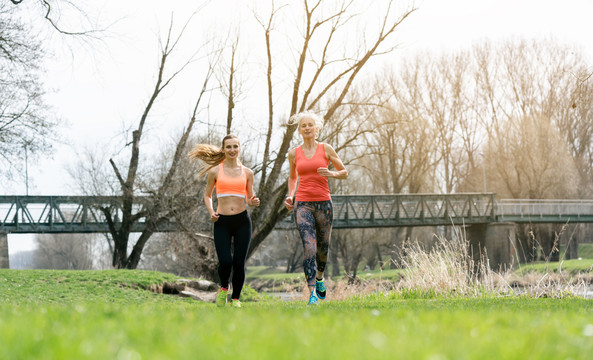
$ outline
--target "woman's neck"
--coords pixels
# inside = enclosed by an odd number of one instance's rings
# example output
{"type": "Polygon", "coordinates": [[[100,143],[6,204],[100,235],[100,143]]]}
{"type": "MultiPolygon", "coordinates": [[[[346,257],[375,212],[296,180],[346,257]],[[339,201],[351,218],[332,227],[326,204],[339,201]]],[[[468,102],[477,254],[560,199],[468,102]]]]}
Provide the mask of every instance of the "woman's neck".
{"type": "Polygon", "coordinates": [[[303,139],[303,143],[302,146],[303,148],[307,148],[309,149],[313,148],[317,146],[317,141],[314,139],[303,139]]]}
{"type": "Polygon", "coordinates": [[[240,166],[240,162],[239,162],[238,158],[230,158],[232,159],[226,158],[224,161],[224,166],[228,168],[235,168],[240,166]]]}

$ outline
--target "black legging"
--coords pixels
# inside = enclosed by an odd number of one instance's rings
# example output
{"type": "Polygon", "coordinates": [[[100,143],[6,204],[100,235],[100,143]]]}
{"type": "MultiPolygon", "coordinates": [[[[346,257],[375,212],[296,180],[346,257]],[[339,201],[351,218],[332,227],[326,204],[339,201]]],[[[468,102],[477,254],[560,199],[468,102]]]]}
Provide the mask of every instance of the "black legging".
{"type": "Polygon", "coordinates": [[[248,211],[243,212],[235,215],[219,215],[219,219],[214,224],[214,241],[219,262],[218,271],[222,287],[228,288],[231,271],[233,272],[232,281],[232,299],[239,299],[245,278],[245,263],[247,254],[251,239],[252,229],[252,223],[248,211]],[[231,251],[232,246],[234,251],[231,251]]]}

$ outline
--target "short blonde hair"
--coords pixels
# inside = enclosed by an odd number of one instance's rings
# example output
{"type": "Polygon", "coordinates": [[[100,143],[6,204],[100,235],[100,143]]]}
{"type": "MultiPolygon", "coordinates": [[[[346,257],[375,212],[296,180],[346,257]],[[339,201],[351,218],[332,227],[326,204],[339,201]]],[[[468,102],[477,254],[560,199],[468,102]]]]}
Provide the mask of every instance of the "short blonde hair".
{"type": "Polygon", "coordinates": [[[292,126],[296,125],[299,127],[302,120],[306,118],[312,119],[315,123],[318,130],[318,136],[324,124],[323,118],[316,113],[309,111],[305,111],[292,115],[288,120],[287,125],[292,126]]]}

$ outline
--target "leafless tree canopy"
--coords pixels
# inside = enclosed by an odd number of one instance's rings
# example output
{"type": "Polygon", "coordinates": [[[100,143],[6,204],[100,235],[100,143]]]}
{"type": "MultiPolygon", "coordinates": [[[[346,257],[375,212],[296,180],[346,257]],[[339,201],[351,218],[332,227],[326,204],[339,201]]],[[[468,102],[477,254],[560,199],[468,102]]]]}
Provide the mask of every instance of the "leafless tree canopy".
{"type": "Polygon", "coordinates": [[[48,269],[86,270],[93,269],[101,269],[103,264],[103,255],[105,255],[99,241],[93,236],[78,234],[41,234],[36,237],[37,248],[34,253],[33,264],[33,268],[48,269]]]}
{"type": "Polygon", "coordinates": [[[45,94],[40,77],[40,68],[41,60],[44,54],[39,39],[30,33],[25,25],[18,20],[17,11],[5,2],[0,4],[0,178],[18,180],[16,176],[22,170],[26,155],[32,158],[41,151],[48,153],[51,149],[51,140],[58,122],[50,112],[44,100],[45,94]]]}
{"type": "Polygon", "coordinates": [[[12,4],[5,2],[0,2],[0,178],[16,181],[22,180],[23,168],[26,162],[34,163],[40,156],[51,156],[53,144],[58,140],[57,131],[62,122],[56,109],[50,108],[45,101],[46,95],[44,84],[42,63],[52,55],[48,32],[64,38],[77,39],[84,41],[99,40],[102,31],[77,2],[66,0],[33,0],[25,4],[20,0],[11,0],[12,4]],[[33,21],[37,28],[32,28],[32,24],[22,21],[24,12],[29,17],[38,17],[39,21],[33,21]],[[77,23],[77,29],[70,29],[61,23],[77,23]]]}

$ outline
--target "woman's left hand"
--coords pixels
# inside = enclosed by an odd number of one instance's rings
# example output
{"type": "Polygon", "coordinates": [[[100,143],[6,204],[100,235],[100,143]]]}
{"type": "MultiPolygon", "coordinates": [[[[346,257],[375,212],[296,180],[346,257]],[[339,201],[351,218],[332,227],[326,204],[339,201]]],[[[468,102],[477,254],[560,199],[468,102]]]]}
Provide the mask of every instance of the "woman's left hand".
{"type": "Polygon", "coordinates": [[[325,177],[335,177],[335,172],[331,171],[327,168],[323,167],[321,167],[317,169],[318,174],[325,177]]]}

